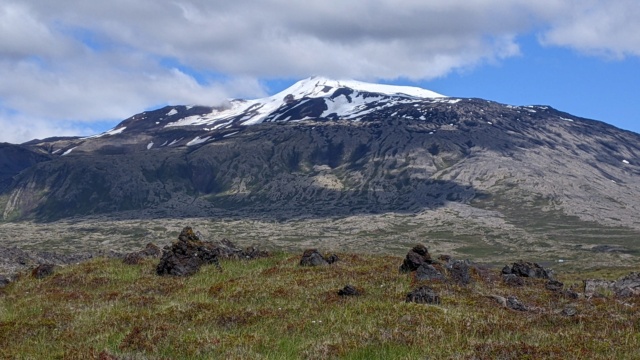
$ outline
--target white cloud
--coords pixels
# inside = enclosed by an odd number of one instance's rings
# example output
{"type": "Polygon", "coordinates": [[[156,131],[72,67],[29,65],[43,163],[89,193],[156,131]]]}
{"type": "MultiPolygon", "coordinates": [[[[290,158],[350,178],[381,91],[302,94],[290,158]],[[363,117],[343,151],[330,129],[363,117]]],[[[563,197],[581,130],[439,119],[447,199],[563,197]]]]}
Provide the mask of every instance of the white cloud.
{"type": "Polygon", "coordinates": [[[555,20],[552,24],[550,30],[541,36],[541,40],[544,44],[570,47],[582,52],[616,58],[622,58],[626,56],[640,56],[640,4],[635,0],[583,0],[581,1],[572,1],[571,11],[567,11],[562,18],[555,20]]]}
{"type": "MultiPolygon", "coordinates": [[[[500,0],[381,0],[359,1],[328,0],[313,2],[297,0],[228,1],[194,0],[114,0],[106,2],[77,0],[48,1],[26,0],[0,0],[0,112],[18,114],[24,119],[41,119],[51,126],[38,125],[43,129],[81,131],[67,124],[124,118],[150,107],[167,103],[214,104],[227,97],[251,97],[265,94],[259,79],[300,78],[316,74],[333,77],[348,77],[366,80],[403,78],[428,79],[520,54],[516,36],[542,30],[540,37],[545,44],[571,47],[583,51],[617,56],[640,55],[640,14],[634,0],[514,0],[507,2],[500,0]]],[[[14,139],[28,140],[29,133],[23,133],[14,139]]],[[[7,135],[0,134],[0,141],[8,139],[7,135]]]]}
{"type": "Polygon", "coordinates": [[[66,136],[89,135],[96,132],[87,124],[83,124],[32,117],[0,110],[0,127],[2,131],[0,134],[0,142],[20,143],[35,139],[41,139],[53,136],[66,136]]]}

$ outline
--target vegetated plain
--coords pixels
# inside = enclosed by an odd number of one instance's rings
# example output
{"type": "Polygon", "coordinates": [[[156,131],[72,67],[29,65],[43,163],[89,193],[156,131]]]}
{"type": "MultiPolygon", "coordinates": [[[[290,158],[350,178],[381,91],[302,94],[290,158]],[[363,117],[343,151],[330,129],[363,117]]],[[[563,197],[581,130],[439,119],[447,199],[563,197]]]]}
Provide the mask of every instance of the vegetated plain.
{"type": "Polygon", "coordinates": [[[239,216],[163,219],[115,219],[105,216],[74,218],[45,223],[31,222],[0,223],[0,247],[16,246],[26,250],[74,253],[116,250],[126,252],[141,248],[151,241],[161,247],[174,240],[186,224],[203,233],[205,241],[226,238],[242,246],[255,245],[269,250],[297,252],[307,248],[318,248],[328,251],[351,252],[400,256],[406,254],[407,249],[421,242],[434,252],[483,263],[502,265],[520,259],[554,265],[557,270],[593,269],[599,267],[632,267],[638,264],[640,251],[640,232],[625,228],[609,227],[556,213],[521,209],[514,205],[505,218],[492,211],[451,203],[445,207],[413,214],[389,213],[320,218],[297,218],[277,220],[266,218],[250,218],[239,216]],[[601,245],[610,246],[618,250],[611,252],[594,251],[601,245]],[[539,219],[539,225],[524,222],[525,219],[539,219]]]}
{"type": "MultiPolygon", "coordinates": [[[[395,256],[337,253],[341,260],[329,266],[299,267],[300,254],[279,252],[270,257],[250,261],[226,260],[221,262],[223,272],[209,265],[192,277],[160,277],[155,274],[156,260],[148,259],[137,265],[123,265],[119,259],[99,259],[58,269],[52,276],[39,280],[26,275],[0,291],[0,357],[15,359],[263,359],[332,358],[359,359],[530,359],[553,358],[636,359],[640,348],[640,298],[617,299],[611,296],[572,299],[545,289],[545,281],[530,279],[524,287],[509,287],[502,282],[498,269],[472,272],[473,282],[465,287],[445,282],[419,282],[410,274],[402,274],[397,270],[403,258],[395,256]],[[430,285],[441,297],[440,305],[405,303],[406,294],[419,285],[430,285]],[[530,311],[514,311],[498,305],[490,295],[515,296],[528,306],[530,311]],[[349,283],[364,293],[360,296],[340,297],[336,292],[349,283]],[[567,307],[575,309],[575,315],[562,314],[567,307]]],[[[627,273],[629,269],[609,270],[586,273],[559,273],[558,279],[579,290],[580,280],[587,277],[615,277],[627,273]]]]}

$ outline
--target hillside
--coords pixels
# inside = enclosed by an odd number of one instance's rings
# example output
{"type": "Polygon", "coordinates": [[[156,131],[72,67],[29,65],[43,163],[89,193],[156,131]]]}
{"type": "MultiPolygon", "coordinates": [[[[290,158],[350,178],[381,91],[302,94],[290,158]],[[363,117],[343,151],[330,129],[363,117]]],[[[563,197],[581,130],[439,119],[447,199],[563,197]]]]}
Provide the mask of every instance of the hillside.
{"type": "MultiPolygon", "coordinates": [[[[527,278],[522,286],[512,286],[502,280],[498,268],[472,267],[470,285],[458,284],[449,280],[417,280],[414,273],[398,273],[402,257],[338,253],[339,261],[329,266],[301,267],[299,254],[279,253],[271,257],[249,261],[221,260],[222,272],[212,266],[205,266],[193,277],[160,277],[155,274],[157,259],[145,259],[137,265],[123,265],[120,259],[97,259],[81,264],[56,269],[52,275],[39,279],[26,275],[0,291],[0,356],[4,358],[144,359],[295,359],[299,358],[394,359],[436,358],[441,359],[547,359],[554,358],[633,359],[640,345],[638,331],[640,303],[637,297],[619,298],[609,294],[576,298],[549,287],[548,280],[527,278]],[[404,302],[410,291],[422,285],[431,287],[439,297],[439,303],[427,304],[404,302]],[[356,296],[339,296],[338,291],[350,283],[362,294],[356,296]],[[501,297],[523,306],[512,309],[498,304],[501,297]]],[[[616,277],[627,272],[612,271],[577,274],[558,273],[556,278],[564,283],[564,289],[581,290],[581,279],[588,277],[616,277]]]]}
{"type": "Polygon", "coordinates": [[[359,83],[340,82],[311,78],[267,99],[231,102],[229,108],[169,107],[133,116],[103,135],[81,139],[55,139],[31,142],[24,145],[53,159],[49,161],[33,161],[13,171],[14,181],[3,193],[4,220],[55,220],[71,216],[116,213],[129,210],[148,210],[155,216],[194,215],[207,216],[218,211],[239,211],[250,216],[287,216],[292,213],[318,216],[389,212],[417,212],[454,202],[505,213],[501,205],[552,210],[604,225],[640,229],[636,214],[640,208],[639,168],[640,136],[599,122],[581,119],[544,106],[514,107],[477,99],[454,99],[420,89],[396,87],[359,83]]]}

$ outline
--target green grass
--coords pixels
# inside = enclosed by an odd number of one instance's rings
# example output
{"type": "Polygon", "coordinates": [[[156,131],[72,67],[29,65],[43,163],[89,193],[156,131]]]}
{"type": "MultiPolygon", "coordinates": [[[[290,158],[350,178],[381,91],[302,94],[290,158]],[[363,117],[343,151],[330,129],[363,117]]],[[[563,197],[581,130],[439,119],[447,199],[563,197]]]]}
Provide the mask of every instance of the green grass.
{"type": "MultiPolygon", "coordinates": [[[[544,289],[544,281],[531,281],[529,287],[507,288],[499,279],[497,268],[485,274],[474,273],[474,283],[466,287],[443,283],[429,283],[441,296],[441,305],[404,303],[405,294],[420,284],[409,275],[397,273],[401,257],[387,256],[339,254],[341,261],[331,266],[314,268],[298,267],[299,255],[279,253],[271,257],[252,261],[222,261],[223,272],[207,266],[190,278],[159,277],[154,274],[156,259],[128,267],[117,260],[102,259],[58,269],[53,276],[39,280],[26,275],[0,292],[0,359],[97,359],[108,354],[123,359],[402,359],[530,359],[553,358],[636,359],[640,343],[640,299],[601,298],[573,300],[556,295],[544,289]],[[537,310],[524,313],[501,308],[486,296],[491,294],[514,295],[537,310]],[[336,292],[348,283],[365,291],[363,295],[351,298],[340,298],[336,292]],[[569,318],[559,313],[568,303],[578,308],[578,315],[569,318]]],[[[588,278],[591,274],[560,274],[560,280],[578,282],[579,277],[588,278]]],[[[616,270],[606,275],[619,275],[616,270]]]]}

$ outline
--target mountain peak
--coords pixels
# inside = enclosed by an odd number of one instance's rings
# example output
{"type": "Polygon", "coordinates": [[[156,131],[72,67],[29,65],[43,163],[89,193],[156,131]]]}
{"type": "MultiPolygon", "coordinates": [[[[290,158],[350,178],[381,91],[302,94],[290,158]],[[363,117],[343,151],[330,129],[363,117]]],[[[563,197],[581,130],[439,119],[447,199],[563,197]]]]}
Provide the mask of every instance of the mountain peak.
{"type": "Polygon", "coordinates": [[[205,126],[211,130],[238,125],[251,125],[261,123],[265,121],[277,121],[300,120],[308,118],[320,118],[332,116],[338,118],[353,119],[358,115],[375,107],[394,100],[410,101],[435,100],[447,97],[432,91],[416,87],[368,83],[354,80],[335,80],[314,76],[297,82],[288,88],[274,95],[265,98],[249,100],[231,100],[227,107],[212,108],[210,113],[187,116],[179,113],[175,122],[173,118],[161,125],[166,127],[185,126],[205,126]]]}
{"type": "Polygon", "coordinates": [[[393,96],[405,96],[419,98],[435,98],[446,97],[443,95],[423,88],[408,86],[404,86],[370,83],[353,80],[336,80],[318,76],[314,76],[299,81],[277,94],[272,96],[274,98],[281,98],[290,94],[297,99],[304,97],[320,97],[329,95],[341,88],[346,88],[361,92],[367,92],[393,96]]]}

